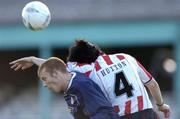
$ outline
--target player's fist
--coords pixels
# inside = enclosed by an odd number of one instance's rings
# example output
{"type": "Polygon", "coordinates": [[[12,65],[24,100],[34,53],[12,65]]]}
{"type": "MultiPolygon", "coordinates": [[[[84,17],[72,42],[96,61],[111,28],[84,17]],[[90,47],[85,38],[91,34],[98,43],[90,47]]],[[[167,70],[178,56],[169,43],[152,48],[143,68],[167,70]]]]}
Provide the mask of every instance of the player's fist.
{"type": "Polygon", "coordinates": [[[169,105],[165,104],[161,105],[163,106],[158,106],[158,110],[164,113],[164,117],[167,118],[171,117],[170,116],[170,112],[171,113],[169,105]]]}
{"type": "Polygon", "coordinates": [[[18,59],[9,63],[11,66],[11,68],[15,70],[16,71],[20,69],[24,70],[25,69],[30,68],[34,63],[33,62],[33,58],[35,57],[31,56],[30,57],[26,57],[18,59]]]}

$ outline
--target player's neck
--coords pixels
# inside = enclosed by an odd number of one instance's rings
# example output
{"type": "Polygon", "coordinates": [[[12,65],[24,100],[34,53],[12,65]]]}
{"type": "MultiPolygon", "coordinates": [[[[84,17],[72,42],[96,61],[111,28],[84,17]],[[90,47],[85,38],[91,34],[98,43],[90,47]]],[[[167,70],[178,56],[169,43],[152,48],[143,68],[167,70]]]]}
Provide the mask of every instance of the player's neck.
{"type": "Polygon", "coordinates": [[[68,73],[65,79],[65,84],[63,90],[66,91],[70,82],[71,79],[73,75],[69,73],[68,73]]]}

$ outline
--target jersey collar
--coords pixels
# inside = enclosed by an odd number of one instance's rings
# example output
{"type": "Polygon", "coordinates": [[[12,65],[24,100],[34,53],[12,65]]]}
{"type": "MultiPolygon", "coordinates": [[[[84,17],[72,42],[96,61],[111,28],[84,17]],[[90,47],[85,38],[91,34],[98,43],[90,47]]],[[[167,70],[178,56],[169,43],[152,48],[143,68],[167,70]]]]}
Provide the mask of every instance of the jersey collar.
{"type": "Polygon", "coordinates": [[[72,82],[74,78],[76,75],[76,73],[75,72],[71,72],[72,76],[70,80],[69,81],[68,87],[67,88],[65,92],[67,92],[71,86],[72,84],[72,82]]]}

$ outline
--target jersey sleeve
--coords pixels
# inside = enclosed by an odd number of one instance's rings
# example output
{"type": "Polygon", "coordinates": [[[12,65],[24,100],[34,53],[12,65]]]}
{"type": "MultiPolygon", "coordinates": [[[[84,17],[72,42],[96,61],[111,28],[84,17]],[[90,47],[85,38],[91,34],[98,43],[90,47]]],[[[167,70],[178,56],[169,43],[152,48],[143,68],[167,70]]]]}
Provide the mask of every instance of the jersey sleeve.
{"type": "Polygon", "coordinates": [[[152,78],[152,75],[146,70],[142,64],[137,61],[138,67],[138,73],[140,78],[144,84],[148,83],[152,78]]]}
{"type": "Polygon", "coordinates": [[[142,64],[133,57],[129,55],[125,54],[127,55],[125,55],[126,57],[132,65],[133,66],[135,67],[141,80],[145,85],[147,83],[152,79],[152,75],[146,70],[142,64]]]}

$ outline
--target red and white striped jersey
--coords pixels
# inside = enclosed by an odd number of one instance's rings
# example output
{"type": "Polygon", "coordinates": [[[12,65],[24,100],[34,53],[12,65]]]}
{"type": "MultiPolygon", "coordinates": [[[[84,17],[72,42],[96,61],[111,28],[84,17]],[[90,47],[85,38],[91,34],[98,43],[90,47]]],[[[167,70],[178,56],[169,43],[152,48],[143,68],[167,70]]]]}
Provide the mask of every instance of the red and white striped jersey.
{"type": "Polygon", "coordinates": [[[150,100],[146,90],[144,86],[144,84],[149,82],[152,78],[152,76],[148,73],[144,67],[131,56],[126,54],[120,53],[119,54],[107,55],[103,55],[98,57],[95,63],[89,64],[81,64],[74,62],[69,62],[67,63],[67,67],[69,71],[77,71],[83,73],[89,77],[100,86],[106,97],[107,97],[114,107],[115,111],[121,116],[133,113],[138,112],[145,109],[152,108],[152,104],[150,100]]]}

